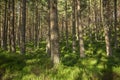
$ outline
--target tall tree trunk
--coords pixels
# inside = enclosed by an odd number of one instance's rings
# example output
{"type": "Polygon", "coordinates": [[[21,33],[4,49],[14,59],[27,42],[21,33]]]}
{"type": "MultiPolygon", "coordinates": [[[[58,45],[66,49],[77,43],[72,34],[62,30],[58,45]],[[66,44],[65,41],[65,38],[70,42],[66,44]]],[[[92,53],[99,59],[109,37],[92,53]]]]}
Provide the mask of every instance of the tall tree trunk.
{"type": "Polygon", "coordinates": [[[80,0],[77,0],[77,8],[78,16],[77,14],[78,19],[78,23],[79,35],[79,44],[80,50],[79,48],[80,53],[80,57],[85,57],[85,51],[84,46],[83,33],[83,27],[81,25],[81,19],[80,15],[81,17],[80,10],[80,0]]]}
{"type": "Polygon", "coordinates": [[[21,31],[20,29],[21,33],[21,47],[20,45],[21,49],[21,53],[24,54],[25,54],[26,50],[25,39],[25,35],[26,29],[25,31],[26,23],[26,0],[22,0],[22,18],[21,31]]]}
{"type": "Polygon", "coordinates": [[[8,27],[7,22],[7,6],[8,2],[9,1],[5,0],[5,10],[4,21],[4,25],[2,29],[3,29],[2,34],[2,46],[4,50],[7,50],[7,31],[8,27]]]}
{"type": "Polygon", "coordinates": [[[48,28],[47,39],[46,52],[49,54],[47,55],[51,55],[51,46],[50,33],[50,0],[48,0],[48,28]]]}
{"type": "Polygon", "coordinates": [[[12,12],[10,17],[11,17],[10,21],[11,20],[10,22],[11,26],[10,25],[11,29],[11,44],[12,52],[16,52],[15,41],[15,26],[14,28],[15,22],[14,24],[15,20],[15,16],[14,18],[15,14],[14,11],[15,13],[14,8],[15,2],[16,1],[12,0],[11,5],[11,10],[12,12]]]}
{"type": "Polygon", "coordinates": [[[98,28],[99,28],[98,25],[98,17],[97,13],[98,15],[97,10],[97,4],[96,0],[94,0],[94,17],[95,21],[94,26],[95,26],[94,29],[95,30],[94,33],[95,39],[97,42],[98,38],[98,31],[99,33],[98,28]]]}
{"type": "Polygon", "coordinates": [[[8,39],[9,49],[10,53],[12,51],[11,42],[11,19],[10,21],[11,17],[11,2],[12,1],[8,0],[8,10],[9,8],[8,17],[8,39]]]}
{"type": "Polygon", "coordinates": [[[65,21],[66,33],[66,47],[68,50],[68,25],[67,12],[67,0],[65,0],[65,21]]]}
{"type": "Polygon", "coordinates": [[[38,10],[38,47],[40,47],[40,28],[41,22],[40,17],[41,19],[41,12],[39,7],[38,10]]]}
{"type": "Polygon", "coordinates": [[[50,23],[51,27],[50,25],[51,29],[51,57],[54,64],[55,65],[59,64],[60,60],[59,62],[59,39],[58,26],[58,20],[57,7],[57,0],[50,0],[50,23]]]}
{"type": "MultiPolygon", "coordinates": [[[[32,33],[31,31],[32,35],[32,41],[34,44],[35,36],[35,7],[33,7],[33,11],[32,15],[33,13],[32,17],[32,21],[33,25],[32,23],[33,27],[32,25],[32,31],[31,29],[32,33]]],[[[33,2],[33,6],[35,6],[35,2],[33,2]]]]}
{"type": "Polygon", "coordinates": [[[78,19],[78,9],[77,11],[78,3],[77,2],[79,1],[75,0],[75,17],[76,29],[76,40],[79,41],[79,29],[78,24],[79,26],[78,19]]]}
{"type": "MultiPolygon", "coordinates": [[[[99,23],[101,27],[99,28],[103,28],[103,3],[102,5],[103,0],[100,0],[100,23],[99,23]]],[[[99,36],[99,39],[102,40],[104,39],[103,36],[99,36]]]]}
{"type": "Polygon", "coordinates": [[[105,38],[106,48],[107,56],[113,55],[112,54],[111,48],[110,35],[110,25],[111,27],[110,22],[110,16],[109,18],[110,12],[110,4],[111,0],[103,0],[103,10],[104,24],[104,28],[105,38]]]}
{"type": "Polygon", "coordinates": [[[116,49],[118,46],[117,33],[117,0],[114,0],[114,26],[115,32],[114,37],[115,41],[114,39],[114,45],[116,49]]]}
{"type": "Polygon", "coordinates": [[[18,15],[17,13],[18,17],[17,21],[18,19],[17,23],[18,21],[17,26],[17,37],[16,35],[17,39],[17,44],[20,48],[20,33],[21,21],[21,13],[22,15],[21,10],[22,12],[21,8],[21,4],[18,0],[18,6],[19,4],[18,9],[18,15]]]}
{"type": "Polygon", "coordinates": [[[36,6],[35,4],[36,8],[36,15],[35,28],[35,47],[36,47],[40,46],[38,44],[38,4],[36,0],[36,6]]]}
{"type": "Polygon", "coordinates": [[[77,52],[76,51],[76,31],[75,18],[75,1],[73,0],[72,3],[73,3],[72,6],[72,45],[73,53],[77,52]]]}
{"type": "Polygon", "coordinates": [[[92,20],[91,14],[92,15],[91,3],[92,5],[91,0],[89,0],[88,13],[88,34],[90,39],[90,43],[94,42],[93,41],[93,34],[92,27],[94,26],[91,26],[92,22],[91,24],[92,20]]]}
{"type": "MultiPolygon", "coordinates": [[[[0,49],[1,47],[2,35],[2,10],[1,8],[0,10],[0,49]]],[[[0,7],[2,8],[2,5],[0,1],[0,7]]]]}

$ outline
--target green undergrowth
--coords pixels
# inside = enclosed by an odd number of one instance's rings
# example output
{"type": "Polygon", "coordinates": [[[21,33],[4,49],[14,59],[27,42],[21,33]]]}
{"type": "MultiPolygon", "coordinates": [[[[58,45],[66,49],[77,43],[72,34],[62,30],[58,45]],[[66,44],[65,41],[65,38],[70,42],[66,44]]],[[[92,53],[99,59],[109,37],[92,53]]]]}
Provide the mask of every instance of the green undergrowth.
{"type": "MultiPolygon", "coordinates": [[[[34,50],[30,50],[34,47],[32,43],[28,44],[27,47],[27,53],[24,55],[19,54],[18,52],[16,53],[11,53],[7,51],[0,50],[0,80],[120,80],[120,58],[119,49],[113,51],[113,55],[109,57],[106,56],[105,49],[104,45],[106,44],[100,42],[92,44],[85,44],[86,52],[85,50],[86,56],[85,58],[81,58],[79,57],[79,53],[77,50],[76,53],[72,53],[71,49],[72,48],[68,47],[68,50],[65,46],[64,47],[65,43],[61,43],[61,45],[60,64],[56,67],[54,67],[51,60],[49,56],[45,51],[45,47],[46,43],[44,42],[40,43],[41,47],[37,48],[34,48],[34,50]]],[[[69,41],[69,46],[72,46],[71,45],[71,41],[69,41]]]]}

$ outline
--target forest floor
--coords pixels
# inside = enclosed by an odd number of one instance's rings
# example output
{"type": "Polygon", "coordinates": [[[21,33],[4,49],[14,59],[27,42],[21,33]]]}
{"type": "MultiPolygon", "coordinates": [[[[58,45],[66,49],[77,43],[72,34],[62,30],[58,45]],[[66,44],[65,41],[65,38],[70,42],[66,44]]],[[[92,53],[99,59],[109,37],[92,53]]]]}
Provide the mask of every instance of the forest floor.
{"type": "MultiPolygon", "coordinates": [[[[25,55],[21,55],[19,51],[18,51],[15,53],[11,53],[7,51],[0,50],[0,80],[120,80],[120,49],[113,51],[113,55],[111,57],[107,57],[105,51],[104,43],[98,42],[93,44],[85,45],[85,50],[86,48],[85,54],[86,52],[86,57],[84,58],[80,58],[79,56],[79,52],[73,53],[72,54],[71,48],[67,49],[64,46],[65,43],[61,43],[61,50],[60,59],[61,61],[59,66],[57,67],[53,67],[52,62],[46,52],[45,47],[46,43],[44,41],[40,43],[41,47],[37,49],[34,49],[32,44],[28,44],[27,47],[27,52],[25,55]]],[[[70,44],[69,46],[71,46],[70,44]]]]}

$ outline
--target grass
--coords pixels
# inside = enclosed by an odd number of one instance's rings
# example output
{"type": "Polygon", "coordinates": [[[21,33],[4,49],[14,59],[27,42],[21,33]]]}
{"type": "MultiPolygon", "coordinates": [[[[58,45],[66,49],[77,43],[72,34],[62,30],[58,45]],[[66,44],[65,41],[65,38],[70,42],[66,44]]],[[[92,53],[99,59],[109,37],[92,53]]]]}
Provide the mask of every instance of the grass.
{"type": "MultiPolygon", "coordinates": [[[[115,51],[113,51],[113,56],[109,57],[106,56],[105,49],[105,44],[100,42],[95,42],[97,43],[85,45],[86,51],[85,50],[86,56],[85,58],[80,58],[78,52],[74,53],[72,53],[71,48],[66,49],[64,46],[65,43],[61,43],[61,51],[60,58],[61,62],[58,67],[53,67],[52,62],[50,58],[45,51],[45,47],[46,43],[45,42],[41,42],[43,43],[40,43],[41,47],[33,50],[31,50],[34,46],[31,44],[30,43],[27,47],[27,52],[25,55],[21,55],[17,53],[16,54],[12,54],[12,53],[6,51],[0,50],[0,80],[120,80],[120,58],[119,49],[115,51]]],[[[70,45],[71,47],[71,43],[70,41],[70,45]]]]}

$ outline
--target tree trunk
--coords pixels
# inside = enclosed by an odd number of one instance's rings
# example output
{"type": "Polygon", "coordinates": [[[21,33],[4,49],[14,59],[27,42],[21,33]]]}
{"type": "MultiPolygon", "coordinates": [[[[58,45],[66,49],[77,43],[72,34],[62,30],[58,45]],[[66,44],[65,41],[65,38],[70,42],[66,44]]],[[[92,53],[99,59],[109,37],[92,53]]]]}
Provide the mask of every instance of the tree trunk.
{"type": "Polygon", "coordinates": [[[5,8],[4,21],[4,25],[2,29],[3,29],[2,34],[2,46],[4,50],[7,50],[7,32],[8,28],[7,21],[7,6],[8,2],[9,1],[5,0],[5,8]]]}
{"type": "Polygon", "coordinates": [[[22,17],[21,30],[20,29],[21,33],[21,54],[25,54],[26,50],[25,39],[25,35],[26,29],[25,31],[26,23],[26,0],[22,0],[22,17]]]}
{"type": "Polygon", "coordinates": [[[114,0],[114,28],[115,32],[114,37],[114,47],[117,48],[118,46],[117,33],[117,0],[114,0]]]}
{"type": "Polygon", "coordinates": [[[109,18],[110,12],[110,4],[111,0],[103,0],[103,10],[104,24],[104,28],[105,38],[106,48],[107,56],[108,56],[112,55],[111,48],[110,35],[110,16],[109,18]]]}
{"type": "Polygon", "coordinates": [[[95,28],[94,26],[94,34],[96,42],[98,39],[98,32],[99,34],[98,27],[99,29],[98,24],[98,17],[97,13],[98,15],[97,10],[97,4],[96,0],[94,0],[94,20],[95,18],[94,24],[95,28]]]}
{"type": "MultiPolygon", "coordinates": [[[[1,8],[0,11],[0,49],[2,46],[1,44],[2,40],[2,10],[1,8]]],[[[0,7],[2,8],[2,5],[0,1],[0,7]]]]}
{"type": "Polygon", "coordinates": [[[77,0],[77,8],[78,16],[77,14],[78,19],[78,23],[79,35],[79,44],[80,50],[79,48],[80,52],[80,57],[85,57],[85,51],[84,46],[83,33],[83,27],[81,25],[81,19],[80,15],[81,17],[80,12],[80,0],[77,0]]]}
{"type": "MultiPolygon", "coordinates": [[[[100,23],[99,23],[101,27],[99,28],[103,28],[103,3],[102,5],[103,0],[100,0],[100,23]]],[[[99,36],[99,39],[102,40],[104,39],[103,36],[99,36]]]]}
{"type": "Polygon", "coordinates": [[[76,23],[75,21],[76,25],[76,40],[79,41],[79,29],[78,24],[79,26],[78,19],[78,12],[77,7],[78,9],[78,3],[77,2],[79,1],[75,0],[75,19],[76,23]]]}
{"type": "Polygon", "coordinates": [[[73,53],[77,52],[76,51],[76,31],[75,18],[75,1],[73,0],[72,3],[73,3],[72,6],[72,45],[73,53]]]}
{"type": "Polygon", "coordinates": [[[22,12],[21,7],[21,3],[19,1],[18,6],[19,4],[18,11],[18,17],[17,21],[18,19],[17,23],[18,21],[17,26],[17,37],[16,35],[17,39],[17,43],[20,48],[20,33],[21,21],[21,14],[22,14],[21,10],[22,12]]]}
{"type": "Polygon", "coordinates": [[[67,0],[65,0],[65,21],[66,33],[66,47],[68,50],[68,25],[67,12],[67,0]]]}
{"type": "Polygon", "coordinates": [[[37,1],[35,7],[36,5],[36,16],[35,29],[35,47],[36,47],[40,46],[38,44],[38,4],[37,1]]]}
{"type": "Polygon", "coordinates": [[[91,26],[92,22],[91,24],[92,20],[92,16],[91,18],[92,13],[91,4],[92,6],[91,0],[89,0],[89,4],[88,9],[89,13],[88,11],[88,34],[90,39],[90,43],[93,43],[93,31],[92,30],[93,26],[91,26]]]}
{"type": "Polygon", "coordinates": [[[51,27],[50,25],[51,29],[51,57],[54,65],[55,65],[59,64],[60,60],[59,62],[59,39],[58,26],[58,21],[57,8],[57,0],[50,0],[50,23],[51,27]]]}
{"type": "Polygon", "coordinates": [[[35,7],[35,2],[33,2],[33,7],[32,20],[32,27],[31,31],[32,35],[32,41],[34,44],[35,38],[35,9],[34,5],[35,7]]]}
{"type": "Polygon", "coordinates": [[[50,33],[50,0],[48,0],[48,28],[47,39],[46,52],[49,54],[47,55],[51,55],[51,46],[50,33]]]}
{"type": "Polygon", "coordinates": [[[12,0],[11,5],[11,10],[12,12],[10,17],[10,21],[11,27],[10,25],[11,29],[11,44],[12,52],[16,53],[14,52],[16,52],[16,48],[15,45],[16,47],[15,42],[15,26],[14,28],[15,22],[14,24],[15,20],[15,19],[14,15],[15,17],[14,11],[15,13],[14,8],[15,2],[16,1],[12,0]]]}

